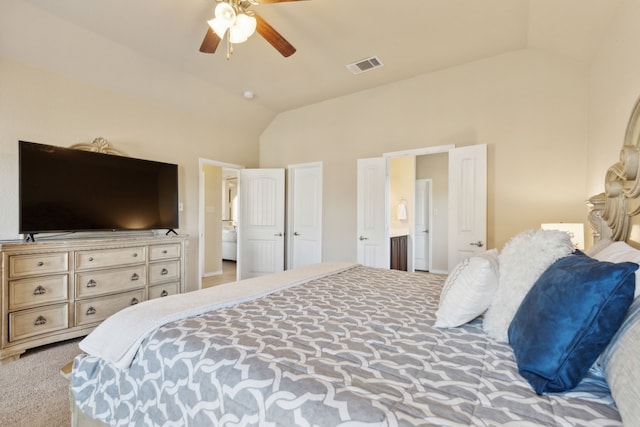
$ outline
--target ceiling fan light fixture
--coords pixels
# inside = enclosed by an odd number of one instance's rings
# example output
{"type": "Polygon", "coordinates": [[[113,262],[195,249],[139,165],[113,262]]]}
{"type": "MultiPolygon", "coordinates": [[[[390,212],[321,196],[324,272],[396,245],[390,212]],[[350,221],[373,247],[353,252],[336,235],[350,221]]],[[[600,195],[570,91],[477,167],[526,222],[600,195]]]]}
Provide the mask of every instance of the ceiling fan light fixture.
{"type": "Polygon", "coordinates": [[[229,42],[233,44],[236,44],[245,42],[248,38],[241,28],[236,25],[233,25],[229,30],[229,42]]]}
{"type": "Polygon", "coordinates": [[[216,6],[215,11],[215,19],[218,19],[223,22],[229,27],[235,23],[236,17],[236,12],[233,6],[225,2],[221,2],[216,6]]]}
{"type": "Polygon", "coordinates": [[[296,1],[301,0],[214,0],[218,3],[214,10],[214,18],[207,21],[209,26],[199,50],[204,53],[215,53],[220,42],[226,41],[227,60],[233,52],[233,45],[244,42],[256,32],[257,32],[283,56],[288,57],[297,50],[261,17],[248,9],[252,5],[296,1]]]}
{"type": "Polygon", "coordinates": [[[257,22],[254,16],[251,16],[247,14],[241,13],[237,15],[237,17],[234,26],[237,26],[240,30],[247,38],[251,36],[255,31],[257,26],[257,22]]]}
{"type": "Polygon", "coordinates": [[[224,38],[224,36],[226,32],[229,27],[221,20],[217,19],[219,18],[215,18],[208,21],[207,22],[208,24],[220,39],[224,38]]]}

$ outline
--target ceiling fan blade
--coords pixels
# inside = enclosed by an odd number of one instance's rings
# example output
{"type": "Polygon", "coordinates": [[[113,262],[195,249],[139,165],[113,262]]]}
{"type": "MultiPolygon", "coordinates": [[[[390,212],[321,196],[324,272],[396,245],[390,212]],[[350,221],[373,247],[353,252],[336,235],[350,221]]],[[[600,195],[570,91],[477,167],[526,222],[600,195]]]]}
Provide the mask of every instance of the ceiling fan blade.
{"type": "Polygon", "coordinates": [[[199,51],[203,53],[215,53],[218,46],[221,40],[215,32],[209,27],[201,45],[199,51]]]}
{"type": "Polygon", "coordinates": [[[296,52],[296,48],[294,47],[280,34],[269,24],[257,14],[255,16],[257,23],[256,31],[268,42],[285,57],[289,57],[296,52]]]}

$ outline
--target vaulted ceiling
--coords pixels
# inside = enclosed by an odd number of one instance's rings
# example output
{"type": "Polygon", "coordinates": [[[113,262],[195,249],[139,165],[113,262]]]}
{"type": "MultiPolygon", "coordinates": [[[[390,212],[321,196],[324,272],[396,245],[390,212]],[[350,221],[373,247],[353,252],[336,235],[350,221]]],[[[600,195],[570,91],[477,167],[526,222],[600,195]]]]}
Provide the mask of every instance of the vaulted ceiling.
{"type": "MultiPolygon", "coordinates": [[[[273,114],[400,80],[523,48],[542,49],[588,63],[597,50],[601,37],[617,10],[620,0],[308,0],[251,6],[298,49],[290,58],[284,58],[256,33],[246,43],[235,45],[235,53],[227,61],[222,43],[216,54],[203,54],[198,51],[216,4],[214,0],[22,0],[35,10],[95,35],[103,41],[124,47],[132,53],[149,58],[164,68],[163,74],[174,76],[175,83],[189,79],[191,86],[200,82],[244,103],[243,93],[248,90],[256,94],[252,103],[273,114]],[[346,65],[376,55],[385,66],[356,76],[347,70],[346,65]]],[[[41,28],[41,54],[59,57],[73,54],[94,61],[100,57],[105,64],[118,60],[94,42],[79,40],[70,33],[66,41],[58,35],[54,45],[47,45],[47,28],[41,28]]],[[[11,50],[10,41],[0,42],[0,55],[11,50]]],[[[42,26],[43,22],[24,22],[24,33],[28,34],[29,26],[42,26]]],[[[5,16],[5,24],[12,18],[5,16]]]]}

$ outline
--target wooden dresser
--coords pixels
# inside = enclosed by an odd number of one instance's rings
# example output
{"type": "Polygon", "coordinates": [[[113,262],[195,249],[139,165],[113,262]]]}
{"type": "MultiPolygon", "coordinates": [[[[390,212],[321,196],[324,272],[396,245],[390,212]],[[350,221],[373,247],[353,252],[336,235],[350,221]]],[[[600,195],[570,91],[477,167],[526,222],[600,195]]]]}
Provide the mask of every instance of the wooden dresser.
{"type": "Polygon", "coordinates": [[[1,269],[0,364],[17,359],[27,349],[88,334],[93,329],[102,321],[120,309],[146,300],[185,292],[185,261],[188,236],[146,236],[99,239],[54,240],[37,242],[0,243],[1,269]]]}

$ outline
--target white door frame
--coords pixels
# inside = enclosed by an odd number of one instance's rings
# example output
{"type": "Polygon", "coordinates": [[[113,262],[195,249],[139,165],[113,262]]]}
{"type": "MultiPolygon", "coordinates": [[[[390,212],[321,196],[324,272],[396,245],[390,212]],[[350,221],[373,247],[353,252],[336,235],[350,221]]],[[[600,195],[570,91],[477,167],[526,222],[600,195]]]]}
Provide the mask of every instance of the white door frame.
{"type": "MultiPolygon", "coordinates": [[[[386,194],[386,198],[388,199],[390,190],[389,173],[388,174],[390,158],[399,157],[413,156],[414,158],[418,156],[443,153],[447,153],[456,147],[453,143],[445,145],[406,150],[393,152],[383,153],[383,157],[387,158],[386,165],[387,170],[386,175],[387,175],[386,194]]],[[[408,271],[415,271],[414,264],[415,266],[415,234],[410,236],[410,240],[412,241],[411,260],[408,260],[408,271]]],[[[385,215],[386,228],[388,231],[390,221],[389,214],[385,215]]],[[[430,251],[432,246],[430,245],[430,251]]],[[[415,233],[414,229],[413,233],[415,233]]]]}
{"type": "Polygon", "coordinates": [[[202,289],[202,277],[204,273],[204,240],[205,204],[204,200],[205,190],[205,183],[203,177],[203,170],[205,165],[215,166],[223,168],[235,169],[239,170],[244,169],[245,166],[201,158],[199,158],[198,179],[198,188],[199,192],[198,199],[198,266],[197,289],[202,289]]]}

